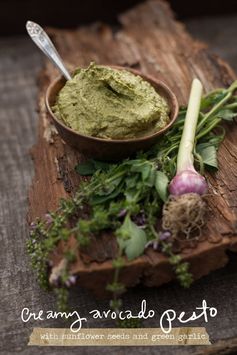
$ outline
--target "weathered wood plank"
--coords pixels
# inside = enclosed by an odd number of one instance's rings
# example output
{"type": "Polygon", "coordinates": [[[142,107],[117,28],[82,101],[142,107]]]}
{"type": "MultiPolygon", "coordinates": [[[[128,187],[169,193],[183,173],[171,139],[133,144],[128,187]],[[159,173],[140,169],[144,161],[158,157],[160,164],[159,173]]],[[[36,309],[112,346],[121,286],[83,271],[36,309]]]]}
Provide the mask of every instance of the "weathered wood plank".
{"type": "MultiPolygon", "coordinates": [[[[186,104],[191,81],[196,76],[200,78],[206,90],[210,90],[216,87],[229,85],[235,77],[231,68],[220,59],[212,55],[203,44],[193,40],[180,23],[175,21],[169,8],[166,3],[158,0],[152,0],[138,6],[120,17],[121,27],[117,32],[113,32],[109,27],[98,24],[72,31],[50,30],[52,36],[59,50],[69,67],[86,66],[92,61],[107,64],[116,64],[137,67],[144,73],[153,75],[167,82],[176,94],[181,105],[186,104]]],[[[237,221],[236,207],[237,195],[236,177],[237,173],[237,148],[235,142],[237,135],[237,126],[227,127],[227,136],[219,151],[219,159],[220,171],[214,176],[208,176],[209,184],[209,192],[208,201],[209,209],[207,226],[203,232],[203,241],[191,249],[184,248],[183,253],[184,258],[190,261],[194,277],[198,278],[223,265],[228,261],[225,252],[235,240],[237,221]]],[[[57,75],[54,68],[48,63],[45,70],[41,76],[41,80],[39,101],[40,111],[38,142],[33,151],[36,173],[30,194],[29,220],[31,220],[56,207],[60,198],[73,194],[80,182],[80,177],[75,175],[74,168],[75,164],[83,158],[80,154],[62,142],[59,136],[52,135],[50,144],[46,137],[51,130],[49,119],[45,111],[44,96],[47,85],[57,75]]],[[[171,280],[174,276],[166,258],[162,255],[149,249],[142,257],[128,264],[121,274],[121,280],[129,287],[141,281],[145,285],[156,286],[171,280]]],[[[109,255],[105,253],[102,259],[100,249],[104,245],[99,236],[97,246],[100,258],[94,260],[82,250],[77,252],[77,259],[70,272],[80,274],[80,284],[89,288],[101,295],[105,285],[112,276],[112,267],[109,255]]],[[[56,266],[63,256],[61,244],[53,255],[53,266],[56,266]]]]}

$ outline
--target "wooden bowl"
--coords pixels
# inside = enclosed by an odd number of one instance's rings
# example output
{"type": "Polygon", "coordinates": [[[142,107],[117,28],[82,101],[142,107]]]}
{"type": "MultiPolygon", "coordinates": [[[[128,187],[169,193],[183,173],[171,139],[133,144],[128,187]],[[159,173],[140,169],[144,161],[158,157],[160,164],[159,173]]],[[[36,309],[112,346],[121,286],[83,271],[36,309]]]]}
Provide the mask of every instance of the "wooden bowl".
{"type": "Polygon", "coordinates": [[[59,134],[64,141],[88,157],[100,160],[110,161],[114,161],[128,157],[141,150],[146,150],[156,143],[160,136],[166,132],[169,129],[176,119],[178,114],[178,103],[175,95],[169,87],[163,82],[152,77],[145,75],[138,71],[133,69],[115,66],[111,67],[118,69],[125,69],[137,75],[139,75],[146,80],[155,88],[158,93],[166,99],[170,108],[170,120],[166,127],[153,134],[137,138],[121,140],[104,139],[91,136],[87,136],[75,131],[68,127],[60,120],[56,117],[52,111],[52,106],[55,104],[58,93],[65,84],[66,80],[61,76],[55,79],[49,86],[46,93],[46,103],[47,109],[59,134]]]}

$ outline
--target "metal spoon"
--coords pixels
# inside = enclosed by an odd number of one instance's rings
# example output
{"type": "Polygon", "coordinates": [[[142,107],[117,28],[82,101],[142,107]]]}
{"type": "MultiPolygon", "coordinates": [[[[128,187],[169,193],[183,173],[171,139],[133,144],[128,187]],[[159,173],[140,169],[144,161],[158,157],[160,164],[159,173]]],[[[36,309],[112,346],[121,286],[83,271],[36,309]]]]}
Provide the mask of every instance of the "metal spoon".
{"type": "Polygon", "coordinates": [[[71,75],[70,74],[66,68],[60,56],[52,42],[46,33],[42,28],[42,27],[35,23],[31,21],[27,21],[26,26],[27,31],[29,35],[34,42],[51,61],[60,71],[62,74],[66,79],[66,80],[70,80],[71,79],[71,75]]]}

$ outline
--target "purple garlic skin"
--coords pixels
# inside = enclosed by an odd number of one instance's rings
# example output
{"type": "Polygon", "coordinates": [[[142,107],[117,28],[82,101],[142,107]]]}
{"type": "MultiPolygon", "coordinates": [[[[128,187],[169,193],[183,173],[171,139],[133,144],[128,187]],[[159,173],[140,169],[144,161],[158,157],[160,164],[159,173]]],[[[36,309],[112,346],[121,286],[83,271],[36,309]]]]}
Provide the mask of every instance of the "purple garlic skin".
{"type": "Polygon", "coordinates": [[[172,180],[169,186],[169,191],[171,195],[182,195],[188,193],[196,193],[200,195],[202,195],[206,193],[208,188],[207,182],[206,182],[205,178],[198,173],[194,170],[190,169],[191,170],[185,170],[177,174],[172,180]]]}

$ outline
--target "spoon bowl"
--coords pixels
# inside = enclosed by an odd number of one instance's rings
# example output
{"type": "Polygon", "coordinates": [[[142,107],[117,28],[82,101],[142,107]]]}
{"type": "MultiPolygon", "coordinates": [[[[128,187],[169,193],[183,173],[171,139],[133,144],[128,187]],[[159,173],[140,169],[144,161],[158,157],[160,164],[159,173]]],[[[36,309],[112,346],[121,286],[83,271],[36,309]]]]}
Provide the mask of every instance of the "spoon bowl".
{"type": "Polygon", "coordinates": [[[60,120],[56,117],[52,110],[57,98],[58,93],[66,83],[66,79],[62,76],[55,79],[49,86],[46,93],[46,105],[49,115],[53,122],[61,138],[70,145],[86,156],[95,159],[109,161],[114,161],[129,157],[140,150],[147,150],[158,141],[159,137],[169,129],[176,120],[178,113],[178,103],[175,95],[169,87],[162,81],[147,75],[145,75],[136,70],[128,68],[116,66],[109,66],[118,69],[125,69],[136,75],[140,76],[151,84],[159,94],[167,100],[170,110],[170,121],[166,126],[155,133],[137,138],[127,139],[123,140],[105,139],[85,135],[73,130],[67,126],[60,120]]]}

